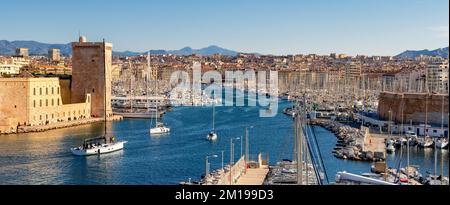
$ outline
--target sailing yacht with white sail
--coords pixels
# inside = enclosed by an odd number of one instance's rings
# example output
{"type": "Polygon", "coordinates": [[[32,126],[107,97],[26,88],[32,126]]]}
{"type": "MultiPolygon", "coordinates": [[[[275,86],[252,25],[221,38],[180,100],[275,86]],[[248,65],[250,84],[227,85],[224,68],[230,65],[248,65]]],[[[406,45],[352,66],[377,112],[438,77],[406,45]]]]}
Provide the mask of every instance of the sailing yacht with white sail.
{"type": "Polygon", "coordinates": [[[213,141],[217,140],[218,137],[216,133],[215,132],[215,102],[213,102],[213,111],[212,126],[212,131],[208,134],[206,138],[207,138],[207,140],[213,141]]]}
{"type": "MultiPolygon", "coordinates": [[[[158,116],[159,112],[158,108],[158,104],[156,104],[155,118],[155,127],[151,128],[150,129],[150,134],[163,134],[168,133],[170,132],[170,128],[166,127],[162,122],[158,122],[158,116]]],[[[147,69],[147,75],[148,73],[147,82],[148,82],[150,78],[150,73],[151,65],[150,67],[151,59],[150,52],[148,52],[147,61],[148,66],[147,69]]],[[[157,89],[157,82],[156,84],[157,79],[155,79],[155,92],[157,89]]],[[[148,99],[147,102],[149,102],[148,99]]],[[[148,92],[148,87],[147,90],[148,92]]],[[[148,86],[148,83],[147,84],[148,86]]]]}

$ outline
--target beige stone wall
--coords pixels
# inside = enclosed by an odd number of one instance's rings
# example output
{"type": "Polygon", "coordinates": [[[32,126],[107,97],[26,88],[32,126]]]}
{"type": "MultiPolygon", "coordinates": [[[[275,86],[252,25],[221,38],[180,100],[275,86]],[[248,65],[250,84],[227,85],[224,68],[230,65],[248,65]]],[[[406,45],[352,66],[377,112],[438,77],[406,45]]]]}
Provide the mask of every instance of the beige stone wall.
{"type": "Polygon", "coordinates": [[[71,102],[71,87],[70,89],[71,80],[69,79],[60,79],[59,82],[60,87],[61,91],[61,97],[63,104],[70,104],[71,102]]]}
{"type": "Polygon", "coordinates": [[[403,108],[404,123],[409,123],[411,119],[413,123],[424,123],[426,114],[425,114],[428,106],[428,123],[433,124],[440,125],[442,118],[442,98],[444,98],[444,124],[448,124],[448,105],[449,107],[448,100],[449,100],[448,95],[439,95],[435,94],[431,95],[423,94],[403,93],[405,94],[397,93],[393,93],[385,92],[380,94],[379,99],[378,113],[381,118],[387,120],[389,119],[389,112],[391,109],[392,115],[392,119],[397,122],[401,124],[402,116],[402,106],[403,108]]]}
{"type": "Polygon", "coordinates": [[[26,100],[29,95],[29,83],[26,79],[4,78],[0,78],[0,130],[4,130],[17,127],[18,123],[22,123],[27,122],[28,108],[28,101],[26,100]]]}
{"type": "Polygon", "coordinates": [[[12,129],[16,129],[18,125],[25,125],[32,126],[49,124],[57,122],[74,120],[78,119],[91,117],[91,110],[90,95],[87,95],[84,102],[75,104],[65,104],[62,102],[60,82],[58,78],[0,78],[0,132],[9,131],[12,129]]]}
{"type": "Polygon", "coordinates": [[[73,53],[72,60],[73,65],[72,69],[71,102],[74,103],[84,102],[86,94],[90,93],[92,97],[92,114],[97,117],[103,117],[105,112],[104,109],[106,100],[106,109],[107,115],[112,115],[111,102],[111,90],[112,44],[106,43],[77,42],[72,44],[73,53]]]}

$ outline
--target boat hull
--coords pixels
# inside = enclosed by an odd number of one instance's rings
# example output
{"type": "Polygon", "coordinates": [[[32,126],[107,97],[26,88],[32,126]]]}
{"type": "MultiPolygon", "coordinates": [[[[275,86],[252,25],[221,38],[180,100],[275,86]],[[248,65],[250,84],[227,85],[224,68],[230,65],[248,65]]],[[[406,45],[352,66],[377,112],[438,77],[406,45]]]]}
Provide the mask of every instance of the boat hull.
{"type": "Polygon", "coordinates": [[[151,112],[145,112],[139,113],[137,112],[133,113],[115,112],[114,111],[114,115],[119,115],[123,117],[124,118],[134,118],[149,119],[162,118],[163,114],[161,111],[158,116],[155,113],[151,112]]]}
{"type": "Polygon", "coordinates": [[[150,129],[150,134],[163,134],[168,133],[170,132],[170,128],[162,127],[157,127],[159,128],[154,128],[150,129]]]}
{"type": "Polygon", "coordinates": [[[217,138],[217,134],[213,133],[214,134],[208,134],[206,138],[206,139],[210,141],[213,141],[217,140],[218,136],[217,138]]]}
{"type": "Polygon", "coordinates": [[[92,148],[88,149],[81,149],[80,147],[76,148],[71,148],[71,151],[73,155],[82,156],[96,155],[100,154],[104,154],[113,152],[117,151],[122,150],[126,141],[119,141],[121,142],[116,142],[112,144],[103,144],[97,147],[92,148]]]}

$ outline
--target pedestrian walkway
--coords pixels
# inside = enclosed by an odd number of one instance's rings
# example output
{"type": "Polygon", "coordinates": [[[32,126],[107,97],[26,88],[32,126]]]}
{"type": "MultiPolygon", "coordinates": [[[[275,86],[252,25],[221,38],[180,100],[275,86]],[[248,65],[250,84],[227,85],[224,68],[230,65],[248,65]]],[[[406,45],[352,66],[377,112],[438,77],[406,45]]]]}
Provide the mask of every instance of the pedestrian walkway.
{"type": "Polygon", "coordinates": [[[251,169],[247,169],[245,173],[238,179],[236,185],[263,185],[265,179],[269,171],[269,170],[268,166],[262,166],[262,167],[251,169]]]}

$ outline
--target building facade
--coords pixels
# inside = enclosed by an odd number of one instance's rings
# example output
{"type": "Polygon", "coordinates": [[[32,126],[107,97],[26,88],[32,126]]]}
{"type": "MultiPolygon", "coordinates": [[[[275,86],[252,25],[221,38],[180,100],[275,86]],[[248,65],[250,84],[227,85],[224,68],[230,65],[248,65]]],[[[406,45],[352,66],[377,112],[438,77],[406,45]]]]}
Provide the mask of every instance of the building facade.
{"type": "Polygon", "coordinates": [[[448,60],[444,60],[442,61],[438,61],[429,63],[427,66],[426,80],[427,82],[427,88],[429,92],[440,93],[448,93],[449,91],[449,77],[448,79],[449,71],[449,65],[448,60]]]}
{"type": "Polygon", "coordinates": [[[91,110],[90,95],[87,94],[84,101],[76,104],[64,104],[62,98],[68,90],[62,89],[58,78],[0,78],[0,132],[5,132],[17,129],[18,126],[30,126],[45,125],[57,122],[62,122],[83,119],[91,117],[91,110]]]}
{"type": "Polygon", "coordinates": [[[112,68],[112,44],[103,42],[86,42],[85,37],[80,37],[79,42],[72,43],[72,49],[73,53],[72,60],[72,72],[71,99],[72,103],[84,102],[87,94],[91,94],[92,98],[91,103],[92,107],[91,111],[93,116],[98,117],[104,117],[105,112],[107,116],[112,116],[111,101],[111,82],[112,78],[111,74],[112,68]]]}
{"type": "Polygon", "coordinates": [[[443,120],[444,125],[448,126],[449,121],[448,117],[449,109],[449,99],[448,95],[438,94],[416,93],[404,93],[382,92],[379,97],[378,110],[378,114],[382,120],[387,120],[391,119],[398,123],[404,122],[406,124],[412,123],[417,124],[424,124],[440,126],[443,120]]]}
{"type": "Polygon", "coordinates": [[[21,66],[12,64],[0,64],[0,76],[5,75],[15,75],[20,73],[20,70],[21,66]]]}

